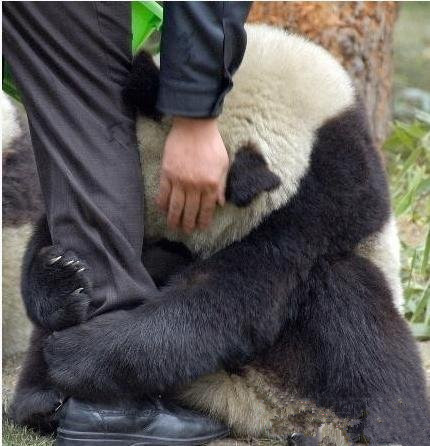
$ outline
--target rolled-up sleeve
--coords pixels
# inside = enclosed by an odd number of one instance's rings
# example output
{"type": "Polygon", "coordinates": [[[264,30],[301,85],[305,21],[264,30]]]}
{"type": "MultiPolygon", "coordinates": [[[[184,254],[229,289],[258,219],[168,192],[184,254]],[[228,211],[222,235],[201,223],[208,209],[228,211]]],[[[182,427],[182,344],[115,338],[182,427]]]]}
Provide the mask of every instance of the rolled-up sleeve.
{"type": "Polygon", "coordinates": [[[246,46],[246,36],[244,24],[252,2],[229,1],[223,2],[214,1],[204,2],[191,1],[187,2],[169,2],[164,2],[164,19],[161,43],[160,76],[160,85],[157,103],[158,110],[167,115],[191,117],[217,117],[221,112],[224,97],[233,85],[232,76],[241,63],[246,46]]]}

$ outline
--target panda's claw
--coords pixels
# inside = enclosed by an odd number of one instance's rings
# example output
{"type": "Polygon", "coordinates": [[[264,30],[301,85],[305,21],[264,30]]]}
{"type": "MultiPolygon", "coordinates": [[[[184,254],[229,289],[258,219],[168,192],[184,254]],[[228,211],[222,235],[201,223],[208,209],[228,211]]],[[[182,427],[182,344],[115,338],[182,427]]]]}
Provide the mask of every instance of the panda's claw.
{"type": "Polygon", "coordinates": [[[84,262],[79,259],[75,253],[57,246],[48,246],[41,249],[34,259],[32,270],[33,277],[32,282],[37,294],[37,312],[34,311],[36,322],[39,326],[55,331],[83,322],[87,318],[91,289],[91,283],[89,278],[88,269],[84,262]]]}
{"type": "Polygon", "coordinates": [[[61,254],[60,256],[55,257],[49,260],[48,263],[49,265],[53,265],[62,258],[61,254]]]}
{"type": "Polygon", "coordinates": [[[71,251],[67,251],[63,252],[60,248],[53,246],[42,248],[38,255],[41,263],[40,265],[41,269],[40,273],[48,275],[52,277],[52,280],[56,280],[58,281],[67,279],[76,274],[77,272],[82,273],[86,268],[82,261],[71,251]]]}

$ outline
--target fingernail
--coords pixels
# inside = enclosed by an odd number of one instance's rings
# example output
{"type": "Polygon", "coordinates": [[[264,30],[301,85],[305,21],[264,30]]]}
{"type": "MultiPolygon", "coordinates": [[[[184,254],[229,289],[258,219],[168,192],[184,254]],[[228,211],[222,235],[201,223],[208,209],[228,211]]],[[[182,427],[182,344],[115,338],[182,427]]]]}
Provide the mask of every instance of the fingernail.
{"type": "Polygon", "coordinates": [[[76,295],[81,293],[81,292],[85,289],[81,287],[72,292],[73,295],[76,295]]]}
{"type": "Polygon", "coordinates": [[[81,267],[77,272],[78,273],[80,273],[86,270],[86,268],[85,267],[81,267]]]}

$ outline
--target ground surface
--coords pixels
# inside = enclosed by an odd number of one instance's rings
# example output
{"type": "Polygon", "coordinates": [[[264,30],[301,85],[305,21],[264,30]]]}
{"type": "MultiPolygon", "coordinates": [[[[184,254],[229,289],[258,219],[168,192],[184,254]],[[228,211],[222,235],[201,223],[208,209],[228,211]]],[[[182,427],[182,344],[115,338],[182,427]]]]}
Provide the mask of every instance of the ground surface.
{"type": "MultiPolygon", "coordinates": [[[[424,90],[430,91],[430,50],[430,28],[428,24],[430,20],[430,3],[420,2],[412,2],[402,7],[399,20],[396,29],[394,46],[395,52],[394,56],[395,66],[395,88],[397,93],[406,86],[412,86],[424,90]]],[[[4,421],[2,438],[4,446],[53,446],[53,439],[40,437],[29,431],[17,428],[4,421]]],[[[16,357],[5,360],[3,366],[3,396],[6,403],[10,398],[22,358],[16,357]]],[[[254,446],[284,446],[286,442],[270,440],[249,441],[229,440],[223,440],[212,444],[216,446],[244,446],[252,444],[254,446]]],[[[430,342],[418,344],[422,353],[427,375],[427,382],[430,390],[430,342]]],[[[410,230],[411,226],[405,226],[400,229],[405,232],[410,230]]]]}
{"type": "MultiPolygon", "coordinates": [[[[25,429],[18,428],[5,421],[3,424],[3,446],[54,446],[54,439],[47,437],[41,437],[30,431],[25,429]]],[[[3,368],[3,396],[5,401],[10,400],[22,358],[19,356],[4,361],[3,368]]],[[[285,441],[265,440],[255,440],[251,441],[230,439],[228,440],[223,440],[212,443],[211,446],[281,446],[285,446],[285,441]]],[[[430,342],[423,342],[419,344],[427,374],[428,392],[430,397],[430,342]]]]}

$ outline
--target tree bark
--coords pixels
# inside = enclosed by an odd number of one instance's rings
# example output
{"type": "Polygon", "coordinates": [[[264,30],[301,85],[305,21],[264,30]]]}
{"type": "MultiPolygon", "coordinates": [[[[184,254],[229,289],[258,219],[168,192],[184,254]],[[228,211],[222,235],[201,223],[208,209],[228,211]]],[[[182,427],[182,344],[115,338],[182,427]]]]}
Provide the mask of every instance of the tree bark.
{"type": "Polygon", "coordinates": [[[292,32],[305,35],[330,51],[348,71],[355,82],[366,106],[373,137],[379,147],[387,136],[391,117],[392,55],[392,41],[394,24],[397,16],[398,4],[394,2],[270,2],[254,2],[248,21],[253,22],[262,22],[282,27],[292,32]]]}

